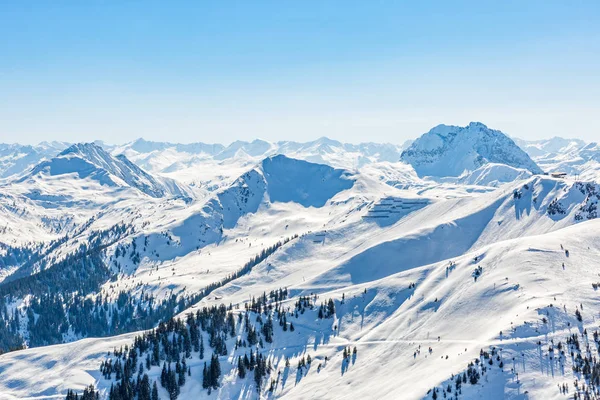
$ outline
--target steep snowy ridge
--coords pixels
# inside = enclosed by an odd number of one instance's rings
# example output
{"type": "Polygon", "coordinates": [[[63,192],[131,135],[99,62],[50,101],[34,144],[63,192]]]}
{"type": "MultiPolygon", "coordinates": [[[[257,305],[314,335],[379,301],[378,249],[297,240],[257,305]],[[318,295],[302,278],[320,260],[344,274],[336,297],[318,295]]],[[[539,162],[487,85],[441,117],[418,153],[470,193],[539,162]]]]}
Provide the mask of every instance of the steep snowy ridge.
{"type": "Polygon", "coordinates": [[[420,176],[460,176],[466,171],[473,171],[488,163],[497,163],[525,169],[537,174],[542,172],[535,162],[507,136],[498,130],[490,129],[482,123],[473,122],[465,127],[439,125],[413,142],[410,147],[402,152],[401,159],[405,162],[411,164],[420,176]]]}
{"type": "Polygon", "coordinates": [[[215,199],[207,204],[214,209],[221,209],[223,214],[223,227],[230,229],[235,226],[239,218],[246,214],[256,212],[262,202],[292,202],[307,207],[321,207],[337,193],[351,188],[354,182],[348,172],[323,165],[309,163],[304,161],[291,159],[281,155],[265,158],[256,168],[246,173],[233,183],[229,188],[218,193],[215,199]]]}
{"type": "Polygon", "coordinates": [[[307,207],[321,207],[332,197],[339,192],[351,188],[354,182],[349,173],[343,170],[333,168],[326,165],[315,164],[304,161],[291,159],[281,155],[264,159],[261,165],[261,169],[267,182],[267,189],[271,201],[290,202],[295,202],[307,207]]]}
{"type": "Polygon", "coordinates": [[[42,162],[33,168],[30,173],[18,180],[18,182],[23,182],[35,176],[47,175],[52,177],[73,174],[80,179],[90,178],[105,186],[118,186],[127,185],[153,197],[163,197],[168,195],[181,196],[185,195],[186,191],[173,182],[163,178],[164,182],[150,175],[121,155],[114,157],[99,146],[91,143],[82,143],[73,145],[63,151],[57,156],[47,161],[42,162]]]}
{"type": "MultiPolygon", "coordinates": [[[[193,214],[172,231],[176,236],[180,236],[179,232],[187,232],[185,237],[198,230],[203,234],[193,234],[189,237],[198,242],[201,247],[221,240],[225,230],[235,228],[239,220],[247,215],[257,213],[261,207],[271,207],[271,204],[281,202],[285,203],[290,202],[306,207],[321,207],[334,196],[340,192],[351,188],[354,182],[346,171],[334,169],[328,166],[313,164],[279,155],[267,158],[257,166],[242,175],[228,187],[218,191],[208,200],[199,213],[193,214]]],[[[190,248],[185,245],[181,248],[190,248]]]]}

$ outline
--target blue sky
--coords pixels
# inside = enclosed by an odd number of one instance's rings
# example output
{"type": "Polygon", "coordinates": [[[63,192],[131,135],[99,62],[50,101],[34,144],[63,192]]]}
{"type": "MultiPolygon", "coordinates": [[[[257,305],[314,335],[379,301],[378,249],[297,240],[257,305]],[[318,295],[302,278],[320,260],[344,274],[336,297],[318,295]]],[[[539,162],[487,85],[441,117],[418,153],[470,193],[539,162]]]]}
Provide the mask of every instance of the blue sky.
{"type": "Polygon", "coordinates": [[[140,137],[150,140],[227,143],[237,139],[306,140],[326,136],[351,142],[374,141],[399,143],[415,137],[440,123],[463,125],[475,119],[514,136],[534,139],[558,135],[593,140],[600,138],[597,113],[600,108],[600,2],[596,1],[418,1],[185,1],[163,2],[139,1],[61,1],[37,2],[4,0],[0,5],[0,142],[36,143],[42,140],[88,141],[98,139],[117,144],[140,137]]]}

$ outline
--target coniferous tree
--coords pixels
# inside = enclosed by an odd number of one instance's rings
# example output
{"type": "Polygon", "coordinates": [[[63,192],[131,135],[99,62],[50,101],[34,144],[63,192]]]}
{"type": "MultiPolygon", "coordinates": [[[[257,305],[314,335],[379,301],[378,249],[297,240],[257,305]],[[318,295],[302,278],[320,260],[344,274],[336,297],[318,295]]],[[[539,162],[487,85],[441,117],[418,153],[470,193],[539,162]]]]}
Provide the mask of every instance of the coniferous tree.
{"type": "Polygon", "coordinates": [[[220,386],[219,385],[218,381],[221,374],[221,370],[219,360],[217,355],[213,354],[210,365],[210,386],[216,389],[220,386]]]}
{"type": "Polygon", "coordinates": [[[257,391],[260,392],[261,388],[261,382],[262,378],[261,374],[260,369],[259,367],[256,367],[254,371],[254,379],[257,387],[257,391]]]}
{"type": "Polygon", "coordinates": [[[149,378],[147,374],[144,374],[144,375],[140,384],[138,396],[138,400],[151,400],[151,391],[149,378]]]}
{"type": "Polygon", "coordinates": [[[204,347],[203,338],[201,334],[200,333],[200,338],[199,353],[199,357],[201,360],[204,359],[204,347]]]}
{"type": "Polygon", "coordinates": [[[238,376],[242,379],[244,379],[246,375],[246,371],[243,363],[241,357],[238,357],[238,376]]]}
{"type": "Polygon", "coordinates": [[[210,385],[211,381],[209,370],[207,368],[206,362],[204,362],[203,373],[203,388],[206,389],[210,388],[211,384],[210,385]]]}
{"type": "Polygon", "coordinates": [[[168,376],[168,390],[170,398],[170,400],[175,400],[178,396],[180,391],[179,386],[177,382],[177,376],[175,371],[171,369],[169,369],[168,376]]]}
{"type": "Polygon", "coordinates": [[[161,386],[166,388],[167,386],[167,381],[168,377],[167,372],[166,363],[167,362],[163,363],[163,366],[161,374],[160,383],[161,381],[161,386]]]}
{"type": "Polygon", "coordinates": [[[158,391],[157,383],[155,380],[153,386],[152,390],[151,399],[152,400],[159,400],[158,391]]]}

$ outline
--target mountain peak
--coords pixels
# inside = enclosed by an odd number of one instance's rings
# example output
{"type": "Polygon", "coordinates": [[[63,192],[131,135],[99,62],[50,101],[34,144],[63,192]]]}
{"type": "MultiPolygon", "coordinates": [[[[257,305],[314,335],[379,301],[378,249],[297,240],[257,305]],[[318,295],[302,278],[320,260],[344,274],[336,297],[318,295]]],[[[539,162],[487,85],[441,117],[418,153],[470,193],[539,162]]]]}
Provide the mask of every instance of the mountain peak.
{"type": "Polygon", "coordinates": [[[70,154],[90,155],[90,154],[107,152],[95,143],[75,143],[70,146],[61,152],[59,156],[70,154]]]}
{"type": "Polygon", "coordinates": [[[267,191],[271,201],[286,202],[295,202],[306,207],[321,207],[336,194],[353,186],[355,181],[346,170],[336,169],[327,165],[314,163],[302,160],[291,158],[281,154],[277,154],[266,158],[260,164],[260,168],[267,182],[267,191]]]}
{"type": "Polygon", "coordinates": [[[452,125],[440,124],[432,128],[428,133],[431,133],[443,136],[447,136],[449,134],[456,133],[461,130],[465,132],[475,132],[479,131],[488,130],[490,129],[484,124],[480,122],[470,122],[467,126],[463,127],[452,125]]]}
{"type": "Polygon", "coordinates": [[[468,124],[468,128],[473,129],[489,129],[486,125],[480,122],[471,122],[468,124]]]}
{"type": "Polygon", "coordinates": [[[492,163],[504,164],[517,168],[523,168],[537,174],[542,172],[535,162],[506,135],[498,130],[491,129],[481,122],[471,122],[466,127],[442,125],[438,125],[413,142],[401,155],[402,160],[412,165],[417,173],[421,176],[459,176],[466,171],[473,171],[485,164],[492,163]]]}
{"type": "Polygon", "coordinates": [[[328,144],[339,144],[340,142],[336,140],[332,139],[329,138],[325,136],[320,136],[316,141],[316,142],[328,144]]]}

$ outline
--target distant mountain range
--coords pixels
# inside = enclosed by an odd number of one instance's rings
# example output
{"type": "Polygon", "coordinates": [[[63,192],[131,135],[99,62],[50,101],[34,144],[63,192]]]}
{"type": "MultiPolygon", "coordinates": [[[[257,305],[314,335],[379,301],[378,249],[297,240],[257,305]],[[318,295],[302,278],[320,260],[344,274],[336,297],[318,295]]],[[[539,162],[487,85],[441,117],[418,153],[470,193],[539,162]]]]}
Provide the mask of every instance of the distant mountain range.
{"type": "MultiPolygon", "coordinates": [[[[112,171],[113,175],[128,181],[126,169],[141,177],[143,170],[133,171],[135,165],[154,175],[152,183],[146,176],[137,182],[145,187],[144,191],[157,195],[162,192],[167,193],[172,189],[157,188],[166,184],[156,181],[159,175],[198,186],[215,187],[220,180],[229,182],[235,176],[225,176],[219,173],[219,165],[237,166],[244,169],[271,155],[282,154],[289,157],[351,170],[359,169],[373,163],[392,163],[403,162],[413,167],[418,176],[445,177],[459,177],[473,172],[487,164],[498,164],[535,173],[562,171],[592,178],[600,175],[600,150],[596,143],[587,144],[579,139],[552,138],[547,140],[528,141],[520,139],[512,139],[500,131],[489,128],[481,123],[472,123],[464,127],[439,125],[415,140],[399,145],[384,143],[349,144],[325,138],[303,143],[290,141],[270,142],[258,139],[250,142],[236,141],[229,145],[198,143],[183,144],[164,142],[156,142],[140,139],[121,145],[110,145],[97,141],[94,146],[100,147],[113,156],[124,165],[129,164],[118,172],[112,171]]],[[[0,144],[0,179],[13,179],[28,173],[44,161],[48,161],[67,149],[72,144],[61,142],[43,142],[38,145],[0,144]]],[[[56,165],[44,164],[44,168],[60,168],[56,165]]]]}

